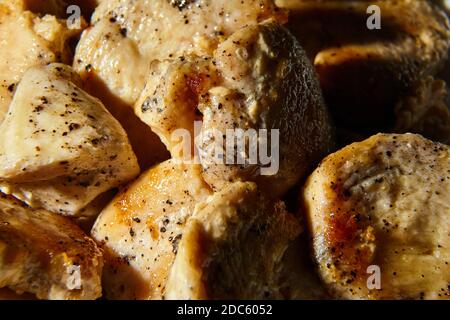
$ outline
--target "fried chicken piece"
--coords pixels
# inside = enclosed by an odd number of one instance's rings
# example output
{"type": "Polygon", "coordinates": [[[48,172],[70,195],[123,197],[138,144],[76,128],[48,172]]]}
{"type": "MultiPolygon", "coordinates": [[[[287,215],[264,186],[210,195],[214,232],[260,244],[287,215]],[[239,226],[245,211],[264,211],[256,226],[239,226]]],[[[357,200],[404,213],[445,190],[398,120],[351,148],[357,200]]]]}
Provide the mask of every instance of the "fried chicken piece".
{"type": "Polygon", "coordinates": [[[309,178],[304,189],[302,196],[313,239],[314,256],[318,264],[320,274],[329,291],[337,298],[362,299],[450,299],[450,264],[450,147],[430,141],[418,135],[379,134],[365,141],[353,144],[327,157],[309,178]]]}
{"type": "Polygon", "coordinates": [[[10,198],[0,195],[0,287],[8,287],[20,294],[25,292],[35,294],[38,299],[53,299],[57,300],[66,299],[72,300],[77,299],[98,299],[101,295],[102,253],[97,247],[94,241],[85,235],[84,232],[66,218],[43,210],[33,210],[10,198]]]}
{"type": "Polygon", "coordinates": [[[70,216],[75,216],[100,194],[129,181],[138,175],[139,169],[136,158],[128,141],[126,133],[120,125],[108,112],[99,100],[89,95],[77,86],[81,81],[68,65],[52,64],[45,67],[37,67],[29,69],[24,76],[18,87],[7,116],[0,128],[0,188],[5,193],[14,195],[34,208],[40,208],[70,216]]]}

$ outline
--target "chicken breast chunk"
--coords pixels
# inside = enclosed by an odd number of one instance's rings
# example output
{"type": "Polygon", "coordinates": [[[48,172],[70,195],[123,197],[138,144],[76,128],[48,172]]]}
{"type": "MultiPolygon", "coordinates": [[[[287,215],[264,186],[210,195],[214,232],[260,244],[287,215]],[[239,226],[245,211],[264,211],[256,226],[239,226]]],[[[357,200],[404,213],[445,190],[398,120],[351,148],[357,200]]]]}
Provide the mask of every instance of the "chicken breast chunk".
{"type": "Polygon", "coordinates": [[[314,254],[322,279],[334,297],[356,299],[450,299],[450,150],[448,146],[430,141],[418,135],[409,134],[399,135],[378,134],[365,141],[353,144],[327,157],[307,181],[302,196],[313,239],[314,254]]]}
{"type": "Polygon", "coordinates": [[[84,32],[76,51],[74,63],[75,70],[88,79],[93,77],[88,75],[93,72],[116,97],[131,105],[135,103],[144,86],[149,65],[152,61],[166,59],[190,53],[200,54],[211,53],[219,43],[240,28],[272,17],[284,19],[284,15],[274,5],[271,0],[221,0],[217,1],[205,0],[189,1],[153,0],[114,0],[112,1],[102,1],[95,11],[92,21],[92,27],[84,32]]]}
{"type": "Polygon", "coordinates": [[[3,192],[14,195],[34,208],[44,208],[50,211],[72,216],[77,215],[82,209],[103,192],[127,182],[137,176],[139,172],[138,164],[125,132],[120,125],[108,112],[99,100],[89,95],[77,86],[81,81],[70,67],[62,64],[52,64],[45,67],[35,67],[27,71],[19,85],[6,118],[0,128],[0,187],[3,192]]]}
{"type": "Polygon", "coordinates": [[[268,22],[241,28],[220,45],[212,56],[184,56],[178,59],[156,62],[152,64],[146,86],[135,106],[135,113],[158,134],[171,152],[173,157],[190,159],[192,147],[180,150],[180,129],[184,129],[196,143],[203,169],[203,177],[214,190],[221,190],[227,183],[235,181],[255,181],[264,189],[275,195],[283,194],[303,177],[309,168],[333,148],[333,132],[331,121],[311,66],[295,38],[277,23],[268,22]],[[245,148],[229,146],[228,141],[235,142],[238,135],[240,130],[245,136],[245,148]],[[199,132],[195,132],[195,120],[201,121],[199,132]],[[268,158],[265,164],[263,156],[268,158]]]}
{"type": "Polygon", "coordinates": [[[103,284],[106,297],[110,299],[161,299],[165,295],[167,278],[178,250],[178,246],[183,236],[184,229],[187,221],[192,214],[196,203],[205,200],[211,193],[209,186],[204,182],[201,176],[201,167],[197,165],[184,165],[172,159],[152,168],[141,176],[138,180],[123,190],[103,211],[97,220],[91,235],[100,243],[105,252],[105,269],[103,275],[103,284]]]}
{"type": "Polygon", "coordinates": [[[38,299],[95,299],[101,296],[102,253],[93,240],[86,236],[84,232],[66,218],[43,210],[33,210],[10,198],[0,195],[0,288],[8,287],[20,294],[25,292],[34,294],[38,299]]]}
{"type": "Polygon", "coordinates": [[[361,132],[373,133],[382,130],[391,130],[394,120],[394,106],[402,96],[407,95],[416,82],[427,76],[434,76],[447,59],[450,46],[450,27],[445,13],[437,6],[427,1],[406,0],[394,1],[386,0],[380,1],[326,0],[322,1],[306,0],[276,0],[278,6],[291,10],[288,28],[295,34],[315,65],[326,100],[335,115],[339,125],[350,127],[361,132]],[[380,15],[380,29],[374,29],[371,24],[374,20],[371,16],[374,12],[380,15]]]}
{"type": "Polygon", "coordinates": [[[397,103],[394,110],[396,119],[394,127],[394,132],[399,133],[413,132],[418,133],[434,141],[450,144],[450,94],[448,87],[444,81],[430,76],[418,81],[414,84],[410,92],[397,103]]]}
{"type": "MultiPolygon", "coordinates": [[[[0,3],[0,39],[2,46],[2,54],[0,58],[0,123],[2,122],[6,114],[14,92],[18,83],[28,68],[38,65],[45,65],[52,62],[60,62],[71,63],[71,54],[68,44],[69,40],[79,34],[83,30],[79,29],[69,29],[66,20],[61,20],[51,15],[41,15],[28,11],[29,7],[26,0],[16,0],[12,1],[8,0],[0,3]]],[[[82,20],[80,26],[84,26],[82,20]]]]}
{"type": "Polygon", "coordinates": [[[288,246],[300,233],[300,225],[296,218],[286,212],[283,202],[272,202],[259,193],[255,184],[238,182],[227,187],[196,206],[194,214],[185,226],[182,240],[179,244],[178,251],[167,285],[166,298],[171,299],[266,299],[283,298],[283,293],[280,289],[280,273],[282,260],[288,246]]]}

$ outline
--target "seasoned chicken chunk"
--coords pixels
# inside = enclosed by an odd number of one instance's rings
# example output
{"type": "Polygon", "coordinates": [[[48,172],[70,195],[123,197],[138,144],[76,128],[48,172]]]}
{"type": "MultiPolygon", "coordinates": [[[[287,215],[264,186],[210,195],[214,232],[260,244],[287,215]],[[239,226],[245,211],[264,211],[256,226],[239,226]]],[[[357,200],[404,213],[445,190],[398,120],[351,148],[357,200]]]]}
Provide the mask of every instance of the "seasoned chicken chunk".
{"type": "Polygon", "coordinates": [[[395,108],[395,119],[394,132],[399,133],[411,132],[418,133],[434,141],[450,144],[450,94],[448,87],[444,81],[430,76],[416,82],[413,87],[410,93],[400,99],[395,108]]]}
{"type": "Polygon", "coordinates": [[[222,191],[213,195],[205,201],[197,205],[194,214],[188,221],[184,229],[183,237],[179,243],[178,252],[167,283],[166,298],[171,299],[258,299],[283,298],[279,280],[282,260],[288,246],[300,233],[300,225],[294,216],[287,213],[282,202],[272,202],[259,193],[255,184],[238,182],[228,186],[222,191]]]}
{"type": "Polygon", "coordinates": [[[38,299],[95,299],[101,296],[102,253],[93,240],[86,236],[84,232],[66,218],[43,210],[33,210],[1,194],[0,199],[0,288],[7,287],[19,293],[25,292],[35,294],[38,299]]]}
{"type": "Polygon", "coordinates": [[[450,299],[450,147],[430,141],[418,135],[379,134],[365,141],[353,144],[327,157],[307,181],[302,196],[313,239],[314,254],[322,279],[334,297],[356,299],[450,299]]]}
{"type": "Polygon", "coordinates": [[[151,168],[136,181],[122,191],[101,214],[97,220],[92,232],[93,237],[100,243],[105,252],[105,269],[103,275],[103,284],[106,297],[110,299],[161,299],[165,293],[166,281],[181,240],[186,222],[193,212],[196,203],[205,200],[211,193],[209,186],[204,182],[201,176],[201,167],[197,165],[186,165],[178,163],[173,159],[151,168]]]}
{"type": "Polygon", "coordinates": [[[311,258],[310,237],[307,232],[302,232],[299,237],[289,244],[283,257],[279,265],[277,281],[283,299],[296,300],[318,300],[329,299],[330,297],[315,269],[314,264],[311,258]]]}
{"type": "Polygon", "coordinates": [[[146,86],[135,106],[135,113],[158,134],[174,157],[188,158],[193,149],[180,150],[179,129],[186,129],[192,140],[197,133],[196,146],[199,151],[205,179],[215,190],[220,190],[230,181],[254,181],[274,195],[282,194],[295,184],[305,175],[306,171],[333,148],[333,132],[330,118],[322,98],[320,89],[311,67],[298,43],[288,31],[276,23],[268,22],[240,29],[219,45],[213,56],[186,56],[179,59],[156,62],[152,64],[146,86]],[[232,134],[239,134],[236,130],[240,130],[245,134],[249,134],[244,156],[238,148],[231,150],[227,144],[232,134]],[[201,120],[201,132],[195,132],[195,120],[201,120]],[[265,156],[271,160],[264,163],[262,158],[263,142],[266,148],[265,156]],[[223,150],[227,158],[217,155],[217,149],[223,150]],[[255,150],[260,153],[256,159],[250,157],[255,150]],[[237,163],[238,156],[243,156],[243,162],[237,163]]]}
{"type": "Polygon", "coordinates": [[[285,15],[273,5],[272,0],[205,0],[189,1],[153,0],[113,0],[111,1],[102,1],[95,11],[92,21],[92,27],[84,32],[77,48],[74,63],[74,68],[88,79],[90,73],[94,73],[114,95],[130,105],[134,104],[144,86],[148,68],[151,61],[178,57],[187,53],[202,54],[210,54],[218,44],[241,27],[270,18],[284,19],[285,15]]]}
{"type": "Polygon", "coordinates": [[[89,95],[77,86],[81,81],[70,67],[62,64],[52,64],[45,67],[37,67],[29,69],[24,76],[17,89],[9,111],[0,129],[0,188],[5,193],[14,195],[34,208],[41,207],[51,211],[73,216],[77,215],[82,209],[103,192],[127,182],[139,174],[138,164],[125,132],[120,125],[108,112],[99,100],[89,95]]]}
{"type": "Polygon", "coordinates": [[[16,87],[21,78],[28,68],[38,65],[45,65],[52,62],[60,62],[71,63],[71,54],[68,45],[69,40],[80,33],[82,29],[69,29],[65,20],[60,20],[51,15],[40,16],[27,10],[28,8],[25,0],[18,0],[12,1],[8,0],[0,3],[0,39],[2,46],[2,54],[0,58],[0,123],[2,122],[7,111],[16,87]]]}
{"type": "Polygon", "coordinates": [[[291,9],[288,28],[295,34],[315,65],[326,100],[336,117],[338,125],[349,126],[361,132],[374,132],[391,129],[394,121],[394,106],[402,96],[409,93],[416,82],[430,75],[435,75],[447,58],[450,47],[450,28],[444,12],[437,6],[431,5],[429,1],[405,0],[393,1],[389,0],[377,1],[361,0],[357,1],[347,0],[342,1],[330,0],[319,1],[311,0],[276,0],[277,5],[283,8],[291,9]],[[367,12],[370,5],[377,5],[380,9],[381,29],[370,29],[367,24],[374,21],[367,12]]]}

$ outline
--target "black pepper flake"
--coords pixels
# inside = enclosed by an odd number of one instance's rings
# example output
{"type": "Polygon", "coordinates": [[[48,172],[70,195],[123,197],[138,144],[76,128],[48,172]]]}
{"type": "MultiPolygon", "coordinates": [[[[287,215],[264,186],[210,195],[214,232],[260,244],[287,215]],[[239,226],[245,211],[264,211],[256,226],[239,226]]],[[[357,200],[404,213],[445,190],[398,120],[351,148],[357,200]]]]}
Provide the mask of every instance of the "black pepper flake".
{"type": "Polygon", "coordinates": [[[134,217],[133,220],[134,222],[139,223],[141,222],[140,218],[136,217],[134,217]]]}
{"type": "Polygon", "coordinates": [[[158,104],[158,100],[159,99],[155,98],[148,97],[144,102],[141,107],[142,112],[145,112],[152,109],[152,105],[156,105],[158,104]]]}
{"type": "Polygon", "coordinates": [[[182,237],[182,235],[180,234],[178,235],[174,238],[171,240],[170,240],[172,243],[172,252],[175,254],[177,254],[179,242],[181,241],[182,237]]]}
{"type": "Polygon", "coordinates": [[[129,232],[131,237],[134,237],[135,235],[135,233],[133,229],[131,227],[129,232]]]}
{"type": "Polygon", "coordinates": [[[33,112],[38,112],[36,113],[43,111],[44,109],[45,108],[41,105],[38,106],[34,108],[33,112]]]}
{"type": "Polygon", "coordinates": [[[169,0],[169,2],[173,7],[177,8],[181,11],[187,7],[190,4],[196,1],[197,0],[169,0]]]}
{"type": "Polygon", "coordinates": [[[126,37],[127,36],[127,32],[128,32],[126,28],[122,28],[121,27],[120,32],[123,37],[126,37]]]}
{"type": "Polygon", "coordinates": [[[80,128],[80,125],[76,123],[71,123],[69,126],[69,130],[72,131],[80,128]]]}
{"type": "Polygon", "coordinates": [[[86,188],[87,187],[91,184],[88,182],[80,182],[79,185],[86,188]]]}

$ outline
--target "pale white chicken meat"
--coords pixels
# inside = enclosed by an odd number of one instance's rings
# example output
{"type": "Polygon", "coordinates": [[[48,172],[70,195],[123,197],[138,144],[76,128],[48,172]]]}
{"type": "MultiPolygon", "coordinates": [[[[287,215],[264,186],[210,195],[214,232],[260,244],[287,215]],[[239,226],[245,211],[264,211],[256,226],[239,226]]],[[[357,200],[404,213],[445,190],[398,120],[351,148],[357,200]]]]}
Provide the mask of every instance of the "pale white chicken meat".
{"type": "MultiPolygon", "coordinates": [[[[81,33],[82,29],[69,29],[66,20],[58,19],[54,16],[50,15],[39,15],[28,10],[28,1],[20,0],[9,1],[9,0],[0,2],[0,42],[2,49],[2,54],[0,58],[0,123],[2,122],[7,111],[18,83],[28,68],[37,65],[45,65],[52,62],[58,62],[71,63],[72,58],[68,43],[70,39],[81,33]]],[[[84,20],[82,20],[80,26],[85,26],[84,20]]]]}
{"type": "Polygon", "coordinates": [[[34,208],[43,208],[66,215],[75,216],[87,205],[102,193],[129,181],[138,175],[139,167],[125,132],[118,122],[112,117],[99,100],[87,94],[79,87],[80,79],[69,66],[61,64],[52,64],[45,67],[34,67],[27,71],[18,87],[5,120],[0,127],[0,187],[3,192],[14,195],[34,208]]]}
{"type": "Polygon", "coordinates": [[[209,54],[226,38],[240,28],[270,18],[285,20],[285,13],[276,8],[271,0],[209,0],[187,1],[152,0],[114,0],[112,1],[102,1],[95,11],[92,21],[92,27],[84,32],[77,48],[74,63],[75,69],[89,80],[89,73],[95,74],[111,93],[128,104],[133,106],[144,86],[149,65],[153,60],[175,58],[185,54],[209,54]]]}

